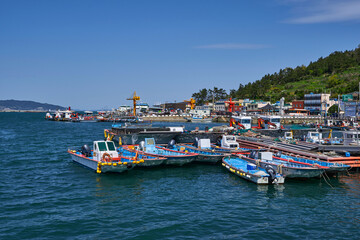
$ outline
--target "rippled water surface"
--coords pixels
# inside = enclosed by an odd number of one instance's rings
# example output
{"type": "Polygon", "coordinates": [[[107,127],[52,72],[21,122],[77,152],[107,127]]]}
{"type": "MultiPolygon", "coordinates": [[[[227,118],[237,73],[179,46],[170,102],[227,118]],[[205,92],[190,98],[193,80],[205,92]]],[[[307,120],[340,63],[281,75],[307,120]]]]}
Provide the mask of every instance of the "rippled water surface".
{"type": "MultiPolygon", "coordinates": [[[[328,184],[322,179],[314,179],[305,181],[289,180],[282,186],[259,186],[245,181],[231,174],[220,166],[192,164],[187,166],[149,169],[135,169],[127,173],[100,175],[72,162],[66,151],[68,146],[81,146],[103,138],[103,129],[111,127],[111,123],[70,123],[45,121],[42,113],[0,113],[0,175],[0,239],[203,239],[358,239],[360,231],[360,175],[356,173],[331,179],[328,184]]],[[[189,129],[196,125],[187,125],[189,129]]]]}

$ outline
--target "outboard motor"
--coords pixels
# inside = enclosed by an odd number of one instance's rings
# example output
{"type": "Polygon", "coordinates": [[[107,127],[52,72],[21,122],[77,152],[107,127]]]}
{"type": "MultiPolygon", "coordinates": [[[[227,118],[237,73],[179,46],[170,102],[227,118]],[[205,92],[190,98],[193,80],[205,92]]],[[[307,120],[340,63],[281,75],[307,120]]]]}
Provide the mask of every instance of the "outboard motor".
{"type": "Polygon", "coordinates": [[[81,153],[86,157],[90,157],[91,155],[91,150],[89,146],[85,144],[86,145],[83,145],[81,149],[81,153]]]}
{"type": "Polygon", "coordinates": [[[168,143],[167,148],[172,149],[174,149],[174,146],[176,143],[174,139],[173,139],[168,143]]]}
{"type": "Polygon", "coordinates": [[[266,171],[269,175],[268,179],[269,183],[273,183],[273,182],[276,178],[276,173],[275,169],[271,166],[270,165],[266,165],[265,168],[266,171]]]}
{"type": "Polygon", "coordinates": [[[222,137],[218,137],[217,142],[216,140],[216,144],[217,146],[221,146],[222,137]]]}
{"type": "Polygon", "coordinates": [[[195,147],[198,148],[198,139],[199,141],[198,137],[195,137],[194,144],[195,147]]]}
{"type": "Polygon", "coordinates": [[[249,157],[249,158],[256,159],[257,159],[257,152],[255,151],[251,151],[249,157]]]}
{"type": "Polygon", "coordinates": [[[139,149],[140,151],[144,151],[145,149],[145,141],[141,141],[139,144],[139,149]]]}

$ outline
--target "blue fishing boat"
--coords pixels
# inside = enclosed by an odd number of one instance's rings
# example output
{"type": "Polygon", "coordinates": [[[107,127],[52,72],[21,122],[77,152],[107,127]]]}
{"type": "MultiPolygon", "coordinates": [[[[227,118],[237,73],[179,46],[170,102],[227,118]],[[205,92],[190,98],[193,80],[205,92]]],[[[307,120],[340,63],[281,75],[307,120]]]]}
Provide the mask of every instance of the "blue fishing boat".
{"type": "Polygon", "coordinates": [[[273,153],[271,152],[252,151],[250,154],[239,154],[238,156],[243,159],[247,161],[255,164],[259,167],[265,168],[268,165],[272,166],[279,173],[286,177],[293,178],[305,178],[320,177],[322,173],[324,173],[327,168],[319,165],[312,166],[292,160],[284,161],[274,158],[273,153]]]}
{"type": "Polygon", "coordinates": [[[166,159],[167,158],[162,157],[158,157],[136,151],[132,151],[127,148],[121,146],[118,148],[118,152],[119,152],[121,156],[128,157],[134,159],[136,159],[138,162],[140,159],[140,163],[136,165],[139,167],[154,167],[163,164],[166,159]]]}
{"type": "Polygon", "coordinates": [[[162,147],[157,146],[156,147],[154,138],[145,138],[145,141],[140,143],[139,145],[135,146],[134,145],[124,146],[124,148],[130,151],[136,152],[138,150],[139,154],[143,154],[149,156],[165,158],[167,159],[163,161],[163,164],[168,165],[176,165],[181,166],[188,163],[195,161],[199,154],[187,152],[182,152],[162,147]]]}
{"type": "MultiPolygon", "coordinates": [[[[323,168],[326,173],[331,174],[335,174],[341,172],[347,171],[350,167],[351,166],[341,163],[328,162],[324,161],[306,158],[299,155],[292,156],[285,154],[284,155],[281,151],[277,151],[273,156],[274,160],[277,160],[285,162],[291,162],[299,164],[304,164],[305,166],[318,167],[323,168]]],[[[251,152],[252,151],[263,151],[258,149],[244,148],[240,148],[245,151],[247,150],[251,152]]],[[[241,154],[245,154],[244,152],[241,154]]]]}
{"type": "Polygon", "coordinates": [[[277,173],[274,168],[268,165],[263,168],[257,166],[237,156],[231,156],[227,157],[224,157],[222,161],[222,165],[231,172],[236,175],[246,180],[253,182],[257,184],[283,184],[285,179],[282,174],[277,173]]]}
{"type": "Polygon", "coordinates": [[[343,172],[350,168],[350,166],[342,163],[327,162],[318,160],[314,160],[305,158],[298,156],[291,156],[283,154],[279,151],[274,155],[274,159],[289,162],[287,161],[292,161],[305,164],[309,166],[319,166],[323,167],[326,173],[332,174],[336,173],[343,172]]]}
{"type": "Polygon", "coordinates": [[[122,172],[130,170],[136,165],[143,162],[145,160],[137,160],[130,157],[120,156],[116,150],[114,142],[110,141],[93,141],[93,149],[92,151],[88,145],[83,145],[82,148],[77,150],[73,148],[68,148],[68,153],[71,154],[72,160],[80,164],[93,170],[97,171],[97,173],[116,172],[122,172]]]}

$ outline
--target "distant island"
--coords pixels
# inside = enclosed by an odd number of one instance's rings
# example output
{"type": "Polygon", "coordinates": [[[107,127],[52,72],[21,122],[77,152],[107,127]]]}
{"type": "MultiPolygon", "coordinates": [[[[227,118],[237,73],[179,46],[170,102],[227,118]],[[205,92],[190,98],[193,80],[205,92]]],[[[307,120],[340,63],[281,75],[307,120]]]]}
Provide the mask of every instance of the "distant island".
{"type": "Polygon", "coordinates": [[[11,112],[15,111],[26,112],[44,112],[50,110],[65,110],[65,107],[63,107],[58,105],[54,105],[45,103],[41,103],[32,101],[14,100],[0,100],[0,111],[3,112],[11,112]]]}

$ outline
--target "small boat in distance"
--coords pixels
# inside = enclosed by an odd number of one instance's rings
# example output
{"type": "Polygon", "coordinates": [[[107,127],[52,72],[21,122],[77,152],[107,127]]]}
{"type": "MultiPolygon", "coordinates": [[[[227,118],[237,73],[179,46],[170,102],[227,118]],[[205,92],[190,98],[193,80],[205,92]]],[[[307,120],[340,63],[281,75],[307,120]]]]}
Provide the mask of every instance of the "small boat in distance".
{"type": "Polygon", "coordinates": [[[243,159],[239,157],[233,156],[224,157],[222,161],[222,165],[231,172],[240,177],[248,181],[258,184],[283,184],[285,180],[282,174],[277,173],[275,169],[269,165],[265,166],[265,168],[258,167],[254,164],[250,163],[243,159]]]}
{"type": "Polygon", "coordinates": [[[191,122],[198,123],[211,123],[212,121],[212,117],[207,117],[199,115],[192,115],[192,117],[190,119],[191,122]]]}
{"type": "Polygon", "coordinates": [[[68,153],[72,156],[72,160],[80,164],[93,170],[97,171],[97,173],[114,172],[122,172],[130,170],[137,164],[142,163],[144,160],[137,161],[135,158],[120,156],[119,155],[116,149],[114,142],[110,141],[93,141],[93,149],[92,151],[88,145],[83,145],[80,150],[72,149],[68,149],[68,153]]]}

